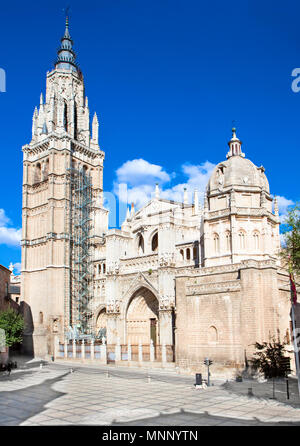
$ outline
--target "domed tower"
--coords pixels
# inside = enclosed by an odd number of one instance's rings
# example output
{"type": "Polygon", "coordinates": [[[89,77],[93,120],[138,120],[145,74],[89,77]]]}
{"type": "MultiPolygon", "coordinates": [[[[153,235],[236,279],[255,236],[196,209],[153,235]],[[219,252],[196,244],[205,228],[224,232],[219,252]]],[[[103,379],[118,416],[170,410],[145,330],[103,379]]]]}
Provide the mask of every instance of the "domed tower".
{"type": "Polygon", "coordinates": [[[203,266],[211,266],[239,262],[246,259],[252,259],[261,260],[275,257],[280,247],[279,230],[279,221],[278,212],[272,213],[272,198],[270,194],[269,185],[263,166],[258,167],[249,160],[242,151],[242,143],[236,135],[236,129],[233,128],[226,161],[221,162],[215,168],[208,183],[204,205],[202,246],[203,254],[203,266]]]}

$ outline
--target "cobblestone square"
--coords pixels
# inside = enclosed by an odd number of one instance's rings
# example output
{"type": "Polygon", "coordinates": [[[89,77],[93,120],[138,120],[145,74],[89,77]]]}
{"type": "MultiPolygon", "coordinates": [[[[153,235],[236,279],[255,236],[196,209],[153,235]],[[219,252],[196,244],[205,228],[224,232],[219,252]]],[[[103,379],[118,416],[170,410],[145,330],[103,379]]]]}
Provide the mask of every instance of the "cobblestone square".
{"type": "Polygon", "coordinates": [[[300,404],[295,380],[290,380],[291,395],[288,401],[284,392],[284,382],[277,383],[276,400],[272,400],[272,383],[259,383],[255,381],[239,383],[232,381],[212,380],[213,386],[206,389],[196,390],[194,386],[194,376],[179,375],[174,371],[132,369],[110,366],[93,367],[59,362],[47,364],[40,368],[38,362],[25,363],[17,369],[13,370],[10,376],[2,373],[0,377],[0,426],[51,426],[55,425],[108,426],[213,426],[222,425],[226,426],[279,425],[300,425],[300,404]],[[253,398],[246,395],[250,385],[254,394],[253,398]]]}

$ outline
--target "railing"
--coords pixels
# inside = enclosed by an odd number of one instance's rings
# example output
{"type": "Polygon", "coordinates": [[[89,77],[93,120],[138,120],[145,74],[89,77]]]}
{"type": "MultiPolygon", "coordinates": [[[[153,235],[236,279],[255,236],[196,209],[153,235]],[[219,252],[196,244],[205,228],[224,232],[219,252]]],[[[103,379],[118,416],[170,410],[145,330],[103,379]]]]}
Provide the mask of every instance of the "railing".
{"type": "Polygon", "coordinates": [[[134,257],[120,260],[120,272],[122,273],[126,273],[138,271],[146,271],[150,269],[157,269],[158,263],[158,257],[157,252],[153,254],[138,257],[134,257]]]}
{"type": "Polygon", "coordinates": [[[60,343],[56,339],[55,356],[56,359],[74,359],[100,361],[105,364],[110,363],[131,362],[152,362],[167,363],[174,362],[174,345],[155,345],[151,342],[150,344],[107,344],[96,340],[93,342],[81,340],[65,341],[65,343],[60,343]]]}

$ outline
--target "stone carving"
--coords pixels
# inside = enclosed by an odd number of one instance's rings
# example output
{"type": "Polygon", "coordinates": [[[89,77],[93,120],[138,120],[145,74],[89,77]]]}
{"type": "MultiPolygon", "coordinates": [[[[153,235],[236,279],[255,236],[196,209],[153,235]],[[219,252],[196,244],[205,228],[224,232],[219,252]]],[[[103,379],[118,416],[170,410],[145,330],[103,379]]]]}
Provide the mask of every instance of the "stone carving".
{"type": "Polygon", "coordinates": [[[171,266],[175,265],[174,253],[172,252],[165,252],[159,259],[159,265],[162,266],[171,266]]]}

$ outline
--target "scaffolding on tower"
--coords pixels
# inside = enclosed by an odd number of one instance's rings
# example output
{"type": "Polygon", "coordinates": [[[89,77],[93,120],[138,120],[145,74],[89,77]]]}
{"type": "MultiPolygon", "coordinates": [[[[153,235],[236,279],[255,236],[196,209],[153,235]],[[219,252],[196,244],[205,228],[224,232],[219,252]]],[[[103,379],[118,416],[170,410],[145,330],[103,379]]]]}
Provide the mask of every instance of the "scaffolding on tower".
{"type": "Polygon", "coordinates": [[[92,216],[93,210],[93,194],[91,178],[87,173],[85,167],[78,169],[73,168],[69,169],[70,199],[70,264],[71,268],[70,275],[70,291],[69,314],[69,325],[79,331],[80,336],[92,335],[92,312],[89,305],[92,298],[93,288],[93,241],[92,237],[93,229],[93,220],[92,216]]]}

